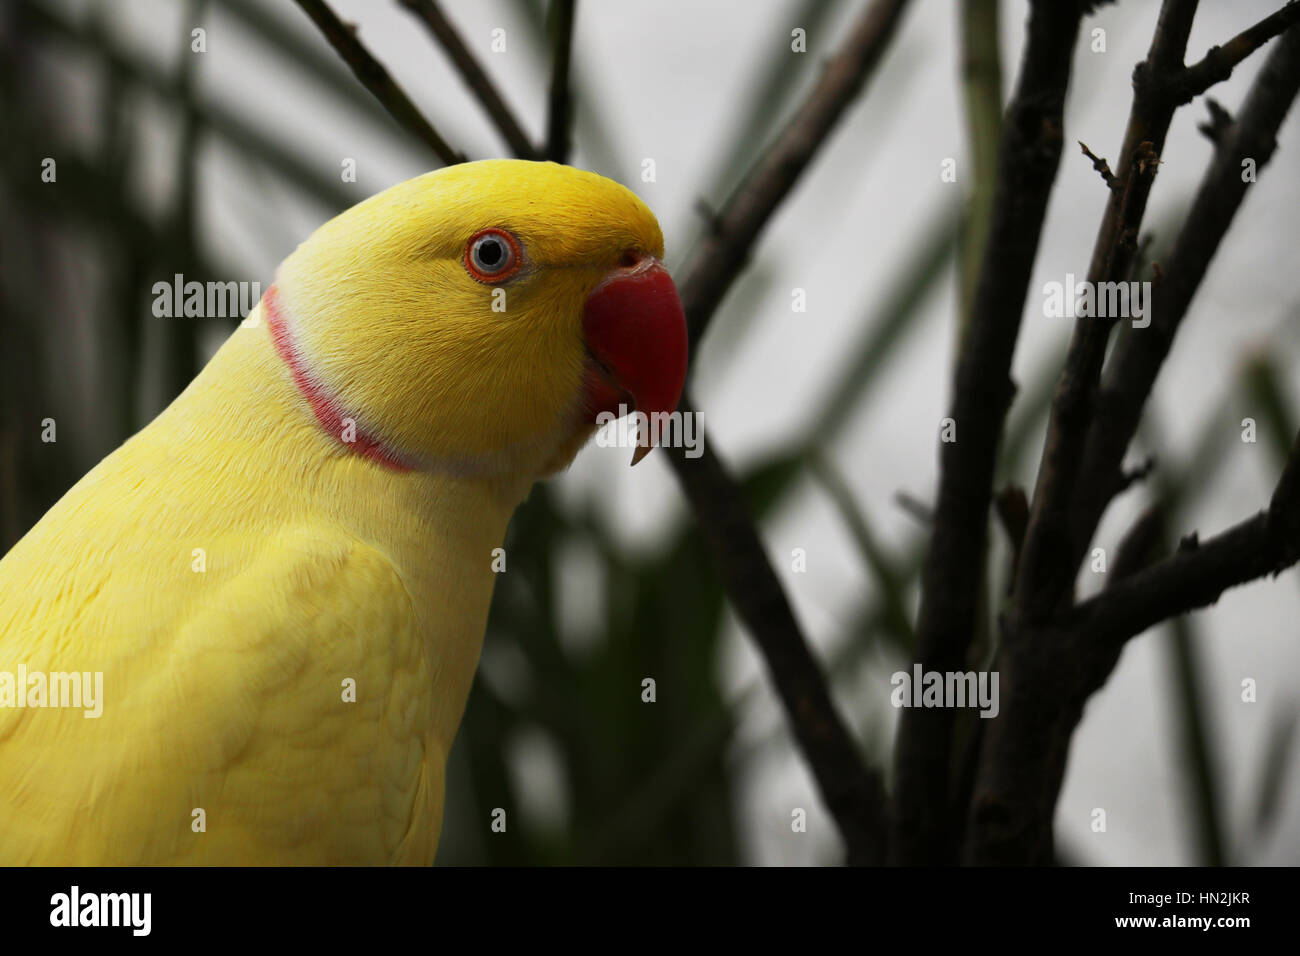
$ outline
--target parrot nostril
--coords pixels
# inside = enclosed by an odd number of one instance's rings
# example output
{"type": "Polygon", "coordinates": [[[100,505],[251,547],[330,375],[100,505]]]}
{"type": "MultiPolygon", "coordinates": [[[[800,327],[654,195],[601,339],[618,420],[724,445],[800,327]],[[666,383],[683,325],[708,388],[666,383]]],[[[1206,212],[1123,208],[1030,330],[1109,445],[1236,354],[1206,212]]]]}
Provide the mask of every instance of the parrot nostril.
{"type": "Polygon", "coordinates": [[[637,265],[642,257],[636,249],[629,249],[624,251],[619,261],[619,266],[623,268],[631,268],[637,265]]]}

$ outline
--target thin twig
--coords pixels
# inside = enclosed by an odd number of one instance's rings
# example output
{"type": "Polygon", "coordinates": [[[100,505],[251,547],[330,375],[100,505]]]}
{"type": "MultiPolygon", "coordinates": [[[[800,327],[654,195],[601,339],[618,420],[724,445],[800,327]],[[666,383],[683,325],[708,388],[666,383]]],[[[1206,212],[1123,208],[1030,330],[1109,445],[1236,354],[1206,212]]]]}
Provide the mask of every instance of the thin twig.
{"type": "Polygon", "coordinates": [[[516,157],[524,159],[540,159],[542,154],[531,141],[489,75],[475,57],[436,0],[397,0],[422,22],[453,63],[471,93],[476,98],[516,157]]]}
{"type": "Polygon", "coordinates": [[[864,509],[857,503],[848,484],[824,455],[814,452],[811,463],[811,470],[830,497],[876,580],[884,610],[884,623],[903,647],[910,647],[915,636],[904,600],[906,583],[901,576],[894,560],[880,543],[864,509]]]}
{"type": "Polygon", "coordinates": [[[1177,725],[1183,763],[1190,778],[1187,798],[1193,821],[1191,825],[1200,849],[1200,865],[1215,867],[1227,866],[1229,858],[1225,847],[1221,790],[1213,749],[1214,737],[1207,731],[1206,702],[1214,697],[1206,692],[1201,679],[1203,669],[1194,636],[1194,623],[1189,617],[1177,617],[1170,621],[1172,633],[1170,643],[1177,725]]]}
{"type": "Polygon", "coordinates": [[[575,0],[553,0],[554,53],[549,97],[546,154],[547,159],[559,163],[565,163],[568,157],[572,108],[570,84],[570,74],[573,30],[575,14],[575,0]]]}
{"type": "MultiPolygon", "coordinates": [[[[170,225],[172,240],[164,247],[175,268],[167,271],[186,273],[197,272],[197,238],[196,231],[200,148],[202,136],[201,125],[194,111],[186,110],[182,118],[177,159],[175,204],[170,225]]],[[[195,323],[170,323],[163,328],[163,336],[169,354],[163,365],[165,395],[169,398],[179,394],[189,383],[198,371],[197,329],[195,323]]],[[[207,16],[207,0],[190,0],[184,11],[180,58],[176,68],[175,99],[183,104],[195,100],[195,76],[199,58],[189,51],[191,25],[204,22],[207,16]]]]}
{"type": "MultiPolygon", "coordinates": [[[[339,182],[339,176],[323,175],[316,164],[305,162],[297,153],[244,119],[236,112],[199,98],[193,98],[178,104],[185,115],[193,114],[202,124],[206,133],[213,133],[253,156],[267,168],[279,173],[289,182],[308,192],[319,202],[340,211],[355,202],[356,196],[339,182]]],[[[92,51],[106,66],[126,79],[155,95],[168,99],[173,93],[173,80],[169,72],[146,57],[134,58],[110,41],[93,39],[80,28],[33,0],[19,0],[15,7],[22,15],[25,23],[42,36],[52,36],[81,49],[92,51]]]]}
{"type": "Polygon", "coordinates": [[[1270,575],[1277,575],[1300,560],[1300,439],[1298,435],[1274,492],[1268,509],[1193,547],[1183,547],[1162,561],[1134,574],[1077,606],[1066,621],[1085,640],[1116,651],[1128,640],[1165,619],[1213,604],[1225,590],[1270,575]]]}
{"type": "Polygon", "coordinates": [[[893,500],[903,512],[919,525],[928,529],[933,523],[934,515],[933,507],[927,504],[908,491],[901,489],[895,492],[893,500]]]}
{"type": "Polygon", "coordinates": [[[959,262],[960,274],[960,341],[968,325],[992,212],[1003,107],[1002,65],[999,44],[1001,0],[962,0],[960,15],[962,51],[962,85],[964,96],[964,114],[972,155],[971,186],[963,219],[959,262]]]}
{"type": "Polygon", "coordinates": [[[1149,455],[1138,464],[1122,471],[1117,486],[1116,494],[1125,491],[1133,485],[1145,480],[1152,472],[1156,466],[1156,460],[1154,455],[1149,455]]]}
{"type": "Polygon", "coordinates": [[[360,42],[353,27],[343,22],[323,0],[294,0],[314,22],[342,59],[346,62],[358,79],[394,119],[429,146],[445,165],[452,165],[466,161],[466,156],[451,147],[421,113],[388,72],[360,42]]]}
{"type": "Polygon", "coordinates": [[[1209,119],[1196,127],[1213,143],[1218,144],[1226,130],[1231,127],[1233,121],[1230,113],[1213,98],[1206,98],[1206,105],[1209,115],[1209,119]]]}
{"type": "Polygon", "coordinates": [[[1203,59],[1174,75],[1169,81],[1170,95],[1177,105],[1185,104],[1214,85],[1230,78],[1234,68],[1269,40],[1300,22],[1300,2],[1291,0],[1285,6],[1220,46],[1212,46],[1203,59]]]}
{"type": "Polygon", "coordinates": [[[694,250],[686,277],[679,287],[688,325],[692,347],[699,341],[719,303],[742,270],[773,212],[787,196],[877,64],[893,36],[909,0],[875,0],[860,17],[840,50],[829,60],[819,80],[768,151],[753,165],[717,217],[715,229],[694,250]]]}
{"type": "Polygon", "coordinates": [[[1107,162],[1104,158],[1097,156],[1083,141],[1077,141],[1083,153],[1091,162],[1094,168],[1101,176],[1109,189],[1117,189],[1118,181],[1111,171],[1107,162]]]}
{"type": "Polygon", "coordinates": [[[1107,574],[1107,586],[1112,587],[1147,565],[1164,532],[1165,520],[1165,507],[1159,502],[1148,507],[1132,525],[1121,540],[1107,574]]]}

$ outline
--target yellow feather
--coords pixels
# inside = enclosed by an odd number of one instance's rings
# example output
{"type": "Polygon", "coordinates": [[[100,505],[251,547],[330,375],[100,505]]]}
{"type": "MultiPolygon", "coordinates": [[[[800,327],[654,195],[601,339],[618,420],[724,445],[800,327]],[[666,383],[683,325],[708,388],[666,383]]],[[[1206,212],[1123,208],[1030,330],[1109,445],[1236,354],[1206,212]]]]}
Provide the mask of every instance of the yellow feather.
{"type": "Polygon", "coordinates": [[[662,256],[662,238],[652,215],[629,191],[598,176],[551,164],[493,161],[450,168],[398,185],[326,223],[282,265],[276,283],[308,366],[366,430],[430,465],[427,470],[400,472],[365,458],[322,429],[274,348],[261,305],[174,403],[72,488],[0,562],[0,672],[103,672],[102,716],[87,719],[79,709],[0,706],[0,864],[275,863],[430,863],[440,832],[445,763],[473,680],[493,584],[492,559],[514,508],[537,477],[565,464],[591,430],[573,415],[582,372],[581,301],[628,247],[662,256]],[[492,288],[470,278],[459,260],[470,234],[490,226],[510,229],[525,243],[527,267],[506,289],[507,311],[491,311],[492,288]]]}

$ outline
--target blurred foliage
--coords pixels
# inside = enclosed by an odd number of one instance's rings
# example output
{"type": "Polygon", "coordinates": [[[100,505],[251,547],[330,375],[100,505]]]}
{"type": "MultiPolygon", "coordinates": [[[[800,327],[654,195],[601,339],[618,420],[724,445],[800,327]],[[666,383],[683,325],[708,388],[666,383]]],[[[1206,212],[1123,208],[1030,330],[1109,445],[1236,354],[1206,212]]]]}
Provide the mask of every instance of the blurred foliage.
{"type": "MultiPolygon", "coordinates": [[[[214,146],[236,153],[250,174],[292,186],[331,213],[350,205],[354,194],[297,154],[292,144],[196,90],[190,56],[173,56],[166,68],[114,40],[103,3],[81,19],[56,2],[12,0],[0,12],[0,105],[7,123],[0,194],[0,320],[4,338],[0,425],[0,549],[7,550],[93,463],[151,419],[195,374],[205,331],[222,331],[221,319],[149,324],[149,288],[158,277],[221,278],[233,273],[211,255],[197,224],[196,203],[203,151],[214,146]],[[161,210],[145,201],[131,171],[139,159],[142,106],[175,122],[171,199],[161,210]],[[94,81],[89,141],[69,114],[69,91],[46,79],[73,64],[94,81]],[[32,441],[33,424],[59,411],[76,423],[56,445],[32,441]],[[69,340],[88,343],[78,383],[69,383],[59,351],[69,340]],[[50,155],[59,156],[59,189],[44,188],[36,172],[50,155]]],[[[594,516],[559,507],[553,489],[541,484],[515,516],[506,543],[512,565],[497,585],[479,674],[449,768],[441,863],[726,864],[741,861],[736,789],[743,758],[770,738],[736,753],[737,710],[763,687],[761,680],[729,699],[717,675],[726,609],[719,581],[690,522],[653,556],[632,558],[610,540],[594,516]],[[601,572],[584,577],[584,599],[605,615],[595,637],[568,634],[561,608],[563,564],[574,552],[594,555],[601,572]],[[519,748],[541,753],[559,796],[559,813],[519,778],[519,748]],[[510,839],[495,839],[487,826],[493,807],[511,809],[510,839]],[[652,720],[641,700],[641,680],[653,674],[659,687],[652,720]]],[[[754,515],[768,521],[808,485],[829,500],[860,551],[862,589],[825,664],[838,693],[872,658],[908,659],[924,528],[919,523],[908,546],[894,551],[880,543],[877,523],[826,454],[874,401],[881,373],[923,327],[924,305],[956,273],[962,304],[969,298],[988,208],[1001,90],[995,33],[977,19],[997,3],[966,0],[968,41],[979,47],[965,76],[969,128],[982,172],[966,201],[936,208],[889,285],[858,309],[858,330],[810,416],[804,439],[751,466],[742,481],[754,515]]],[[[175,53],[188,48],[189,26],[219,12],[351,112],[379,119],[398,143],[399,133],[322,42],[258,0],[188,0],[175,53]]],[[[736,127],[697,182],[703,205],[717,209],[795,103],[793,93],[817,66],[810,58],[756,58],[746,100],[735,105],[736,127]]],[[[1198,665],[1185,623],[1174,639],[1188,764],[1196,778],[1196,821],[1205,863],[1241,856],[1227,849],[1210,739],[1197,704],[1198,665]]],[[[1065,338],[1025,376],[1002,447],[998,482],[1030,487],[1065,338]]],[[[587,165],[618,180],[629,178],[594,106],[580,48],[571,67],[575,145],[587,165]]],[[[1256,793],[1257,838],[1276,816],[1295,719],[1276,725],[1256,793]]],[[[1285,447],[1295,428],[1266,355],[1247,368],[1243,384],[1271,411],[1266,430],[1285,447]]],[[[1214,461],[1212,421],[1193,460],[1163,472],[1160,494],[1177,517],[1214,461]]],[[[829,29],[845,5],[821,0],[786,0],[782,16],[813,31],[829,29]]],[[[519,0],[529,43],[546,59],[548,4],[519,0]]],[[[768,288],[760,254],[732,298],[743,303],[768,288]]],[[[875,725],[861,731],[869,761],[887,766],[889,741],[875,725]]],[[[745,334],[737,323],[720,322],[713,336],[722,342],[745,334]]],[[[1005,569],[990,568],[990,597],[1005,591],[1005,569]]]]}

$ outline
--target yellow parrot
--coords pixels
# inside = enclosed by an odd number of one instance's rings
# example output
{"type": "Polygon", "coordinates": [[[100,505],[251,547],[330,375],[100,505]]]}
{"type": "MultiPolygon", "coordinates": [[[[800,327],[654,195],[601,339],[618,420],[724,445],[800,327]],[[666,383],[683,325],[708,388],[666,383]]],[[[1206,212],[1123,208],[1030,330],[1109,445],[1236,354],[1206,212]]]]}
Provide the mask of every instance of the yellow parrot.
{"type": "Polygon", "coordinates": [[[430,864],[440,837],[445,765],[477,664],[495,574],[492,565],[512,512],[536,479],[563,469],[593,432],[596,416],[626,406],[649,415],[673,411],[685,380],[687,339],[681,303],[664,265],[662,233],[651,211],[627,189],[598,175],[550,163],[492,160],[449,167],[394,186],[328,221],[284,261],[259,304],[182,394],[158,418],[87,473],[0,562],[0,865],[263,864],[430,864]],[[88,698],[102,679],[98,702],[76,707],[73,673],[88,698]]]}

